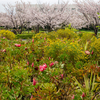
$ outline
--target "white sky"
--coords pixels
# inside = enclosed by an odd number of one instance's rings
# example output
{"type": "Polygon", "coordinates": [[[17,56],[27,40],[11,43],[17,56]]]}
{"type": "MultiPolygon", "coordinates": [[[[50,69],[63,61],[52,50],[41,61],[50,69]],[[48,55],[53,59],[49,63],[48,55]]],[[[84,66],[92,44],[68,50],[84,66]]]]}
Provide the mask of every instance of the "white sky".
{"type": "MultiPolygon", "coordinates": [[[[21,1],[27,2],[25,3],[31,2],[32,4],[45,3],[50,3],[51,4],[58,3],[58,1],[59,1],[60,4],[62,1],[67,2],[67,0],[23,0],[21,1]]],[[[17,1],[19,1],[20,3],[21,0],[4,0],[0,0],[0,12],[4,12],[5,11],[3,6],[1,5],[6,4],[4,5],[8,4],[6,3],[13,4],[17,1]]],[[[71,3],[74,3],[73,0],[68,0],[70,4],[71,3]]],[[[94,0],[96,2],[100,0],[94,0]]]]}

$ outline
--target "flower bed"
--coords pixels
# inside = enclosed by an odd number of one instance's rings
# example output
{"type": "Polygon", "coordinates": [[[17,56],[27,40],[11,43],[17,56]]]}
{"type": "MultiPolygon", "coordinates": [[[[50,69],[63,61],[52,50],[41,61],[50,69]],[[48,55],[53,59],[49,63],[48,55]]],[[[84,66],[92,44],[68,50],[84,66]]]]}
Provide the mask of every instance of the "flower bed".
{"type": "Polygon", "coordinates": [[[61,29],[55,32],[45,33],[39,33],[33,36],[33,38],[34,39],[25,41],[19,40],[9,40],[5,38],[0,38],[0,91],[0,99],[3,100],[55,100],[53,99],[60,100],[84,100],[91,100],[100,99],[99,91],[100,89],[100,69],[99,65],[100,61],[99,45],[100,40],[95,37],[91,35],[86,35],[86,37],[85,38],[83,32],[82,35],[78,34],[71,29],[66,28],[66,29],[61,30],[61,29]]]}

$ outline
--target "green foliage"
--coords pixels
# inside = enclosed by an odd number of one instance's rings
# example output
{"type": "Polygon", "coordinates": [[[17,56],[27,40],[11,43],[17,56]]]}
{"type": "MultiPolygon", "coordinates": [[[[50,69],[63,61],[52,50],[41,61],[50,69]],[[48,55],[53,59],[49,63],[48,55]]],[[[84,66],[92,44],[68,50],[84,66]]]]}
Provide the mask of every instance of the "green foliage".
{"type": "Polygon", "coordinates": [[[17,36],[17,39],[31,39],[33,35],[34,34],[17,34],[16,38],[17,36]]]}

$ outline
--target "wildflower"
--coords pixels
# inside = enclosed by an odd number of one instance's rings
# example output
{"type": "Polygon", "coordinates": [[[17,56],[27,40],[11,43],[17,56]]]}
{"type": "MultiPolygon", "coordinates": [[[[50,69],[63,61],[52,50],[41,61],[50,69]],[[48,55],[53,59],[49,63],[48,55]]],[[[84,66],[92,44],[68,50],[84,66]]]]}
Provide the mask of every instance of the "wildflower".
{"type": "Polygon", "coordinates": [[[45,64],[42,65],[44,66],[42,67],[47,68],[47,65],[45,64]]]}
{"type": "Polygon", "coordinates": [[[31,41],[34,42],[34,39],[31,41]]]}
{"type": "Polygon", "coordinates": [[[3,48],[2,52],[6,52],[5,48],[4,50],[3,48]]]}
{"type": "Polygon", "coordinates": [[[40,70],[41,71],[42,71],[46,70],[47,66],[48,65],[44,64],[39,66],[40,70]]]}
{"type": "Polygon", "coordinates": [[[72,98],[73,99],[76,97],[73,95],[72,98]]]}
{"type": "Polygon", "coordinates": [[[85,97],[85,93],[83,91],[82,98],[84,98],[85,97]]]}
{"type": "Polygon", "coordinates": [[[47,69],[45,67],[40,65],[39,67],[41,72],[42,72],[47,69]]]}
{"type": "Polygon", "coordinates": [[[93,55],[94,52],[92,50],[91,54],[93,55]]]}
{"type": "Polygon", "coordinates": [[[29,65],[29,62],[27,62],[27,65],[29,65]]]}
{"type": "Polygon", "coordinates": [[[51,67],[55,64],[53,62],[49,64],[50,66],[51,67]]]}
{"type": "Polygon", "coordinates": [[[33,79],[33,84],[35,87],[36,83],[36,82],[34,78],[33,79]]]}
{"type": "Polygon", "coordinates": [[[58,61],[55,61],[54,64],[58,64],[58,61]]]}
{"type": "Polygon", "coordinates": [[[20,47],[22,45],[20,44],[15,44],[16,47],[20,47]]]}
{"type": "Polygon", "coordinates": [[[62,73],[61,75],[61,79],[65,78],[64,77],[62,73]]]}
{"type": "Polygon", "coordinates": [[[34,64],[33,62],[31,66],[32,66],[33,68],[34,64]]]}
{"type": "Polygon", "coordinates": [[[33,97],[33,96],[32,94],[30,99],[34,98],[33,97]]]}
{"type": "Polygon", "coordinates": [[[52,57],[49,57],[49,61],[51,58],[52,57]]]}
{"type": "Polygon", "coordinates": [[[4,40],[6,37],[3,37],[4,40]]]}
{"type": "Polygon", "coordinates": [[[89,51],[85,51],[85,52],[88,56],[90,53],[89,51]]]}

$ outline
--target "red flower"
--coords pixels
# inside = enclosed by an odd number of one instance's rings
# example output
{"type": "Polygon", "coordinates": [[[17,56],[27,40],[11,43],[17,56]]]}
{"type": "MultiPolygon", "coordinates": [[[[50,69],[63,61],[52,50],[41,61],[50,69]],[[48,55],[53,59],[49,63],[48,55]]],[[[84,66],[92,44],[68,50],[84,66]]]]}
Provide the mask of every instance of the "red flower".
{"type": "Polygon", "coordinates": [[[34,42],[34,39],[31,41],[34,42]]]}
{"type": "Polygon", "coordinates": [[[50,66],[51,67],[55,64],[53,62],[49,64],[50,66]]]}
{"type": "Polygon", "coordinates": [[[33,62],[31,66],[32,66],[33,68],[34,64],[33,62]]]}
{"type": "Polygon", "coordinates": [[[84,98],[85,97],[85,93],[83,91],[82,98],[84,98]]]}
{"type": "Polygon", "coordinates": [[[91,54],[93,55],[94,52],[92,50],[91,54]]]}
{"type": "Polygon", "coordinates": [[[25,47],[25,50],[27,50],[27,47],[25,47]]]}
{"type": "Polygon", "coordinates": [[[6,52],[5,48],[4,50],[3,48],[2,52],[6,52]]]}
{"type": "Polygon", "coordinates": [[[88,56],[90,53],[89,51],[85,51],[85,52],[88,56]]]}
{"type": "Polygon", "coordinates": [[[51,58],[52,57],[49,57],[49,61],[51,58]]]}
{"type": "Polygon", "coordinates": [[[34,78],[33,79],[33,85],[35,86],[37,82],[36,82],[34,78]]]}
{"type": "Polygon", "coordinates": [[[20,47],[22,45],[20,44],[15,44],[16,47],[20,47]]]}
{"type": "Polygon", "coordinates": [[[61,75],[61,79],[65,78],[64,77],[62,73],[61,75]]]}

